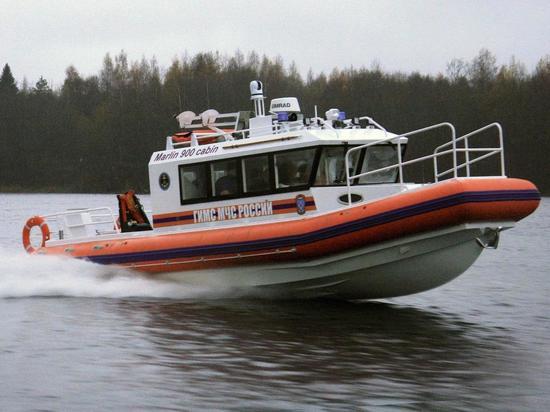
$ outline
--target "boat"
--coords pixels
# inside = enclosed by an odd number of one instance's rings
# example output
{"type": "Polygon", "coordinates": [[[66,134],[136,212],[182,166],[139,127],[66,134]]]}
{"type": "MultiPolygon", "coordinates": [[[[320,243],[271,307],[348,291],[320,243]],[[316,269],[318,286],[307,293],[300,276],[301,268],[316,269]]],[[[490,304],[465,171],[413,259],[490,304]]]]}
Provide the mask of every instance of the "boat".
{"type": "Polygon", "coordinates": [[[296,97],[272,98],[267,112],[263,84],[255,79],[249,84],[254,110],[224,113],[209,108],[198,115],[188,110],[176,116],[180,130],[166,138],[164,149],[151,154],[148,166],[152,210],[146,212],[133,191],[118,195],[118,210],[109,207],[73,210],[30,218],[23,228],[23,245],[30,254],[66,256],[105,265],[113,265],[170,281],[227,288],[245,296],[326,297],[345,299],[382,299],[425,291],[449,282],[467,270],[484,250],[497,248],[501,233],[537,209],[541,196],[534,183],[506,176],[502,127],[495,122],[459,137],[453,124],[445,122],[399,134],[390,132],[370,116],[348,117],[345,112],[333,107],[320,116],[305,117],[296,97]],[[405,155],[409,142],[438,130],[446,140],[425,155],[409,159],[405,155]],[[427,164],[430,171],[428,182],[405,182],[404,172],[415,164],[427,164]],[[477,165],[492,160],[498,170],[481,176],[475,173],[477,165]]]}

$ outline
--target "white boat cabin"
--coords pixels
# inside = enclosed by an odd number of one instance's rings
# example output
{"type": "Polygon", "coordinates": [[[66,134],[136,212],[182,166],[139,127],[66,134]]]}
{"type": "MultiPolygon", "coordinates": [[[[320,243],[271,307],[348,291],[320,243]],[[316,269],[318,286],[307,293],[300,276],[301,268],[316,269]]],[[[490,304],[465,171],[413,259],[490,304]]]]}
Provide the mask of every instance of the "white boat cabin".
{"type": "Polygon", "coordinates": [[[269,112],[265,114],[262,82],[252,81],[251,86],[251,97],[255,111],[220,114],[214,110],[208,110],[197,116],[189,110],[176,116],[182,130],[167,138],[165,150],[153,153],[149,163],[149,174],[152,204],[152,221],[154,229],[173,230],[177,227],[218,226],[225,224],[236,224],[235,220],[248,221],[272,220],[276,218],[298,218],[302,215],[329,211],[345,207],[354,202],[369,200],[399,192],[403,187],[398,178],[400,162],[408,139],[388,132],[369,117],[347,119],[344,112],[337,109],[328,110],[324,117],[305,118],[301,113],[298,100],[293,97],[272,99],[269,112]]]}

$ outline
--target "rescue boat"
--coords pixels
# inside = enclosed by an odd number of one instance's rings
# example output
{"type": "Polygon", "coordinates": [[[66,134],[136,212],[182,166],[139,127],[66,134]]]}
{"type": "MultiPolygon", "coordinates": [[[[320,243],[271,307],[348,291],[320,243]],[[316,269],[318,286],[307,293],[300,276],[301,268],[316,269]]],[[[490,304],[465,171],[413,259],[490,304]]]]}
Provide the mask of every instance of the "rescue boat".
{"type": "Polygon", "coordinates": [[[400,134],[391,133],[369,116],[349,118],[340,109],[327,110],[324,117],[305,118],[296,97],[273,98],[266,114],[262,82],[252,80],[250,87],[254,110],[222,114],[210,108],[199,115],[187,110],[176,116],[181,130],[166,138],[165,149],[152,154],[148,165],[152,210],[146,213],[133,190],[118,196],[118,212],[109,207],[69,211],[30,218],[23,228],[23,245],[30,254],[61,255],[106,265],[114,265],[175,281],[234,289],[244,295],[264,293],[289,297],[312,297],[327,296],[346,299],[373,299],[393,297],[425,291],[448,282],[468,269],[484,249],[496,249],[501,232],[536,210],[541,196],[532,182],[506,177],[502,127],[496,122],[459,137],[452,123],[442,123],[400,134]],[[443,131],[447,140],[425,156],[406,159],[408,141],[434,131],[443,131]],[[406,183],[403,170],[424,161],[434,171],[430,183],[406,183]],[[490,161],[497,164],[497,172],[487,176],[474,176],[474,164],[490,161]],[[32,232],[39,231],[40,243],[34,246],[32,232]],[[484,145],[472,144],[481,139],[484,145]]]}

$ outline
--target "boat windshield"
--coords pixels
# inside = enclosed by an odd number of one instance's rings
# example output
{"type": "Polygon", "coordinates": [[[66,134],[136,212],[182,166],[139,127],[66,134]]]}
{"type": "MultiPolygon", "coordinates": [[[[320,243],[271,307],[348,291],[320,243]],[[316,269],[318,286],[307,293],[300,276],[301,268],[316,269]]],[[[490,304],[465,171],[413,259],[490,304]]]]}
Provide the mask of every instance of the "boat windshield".
{"type": "MultiPolygon", "coordinates": [[[[364,159],[360,173],[364,173],[397,164],[398,163],[397,146],[393,145],[379,145],[367,148],[366,155],[364,159]]],[[[359,178],[359,184],[384,183],[395,183],[397,180],[398,172],[398,168],[394,168],[387,170],[378,172],[359,178]]]]}
{"type": "MultiPolygon", "coordinates": [[[[345,160],[345,154],[350,147],[338,146],[323,147],[315,182],[315,186],[333,186],[346,185],[345,160]]],[[[379,145],[370,147],[366,150],[361,150],[353,152],[350,157],[350,175],[363,173],[398,163],[396,146],[390,145],[379,145]]],[[[394,183],[397,178],[397,168],[361,177],[353,183],[357,184],[390,183],[394,183]]]]}
{"type": "MultiPolygon", "coordinates": [[[[329,147],[324,147],[320,159],[315,182],[315,185],[320,186],[346,185],[345,160],[345,154],[349,148],[342,146],[331,146],[329,147]]],[[[354,174],[357,167],[358,160],[360,156],[361,151],[355,151],[350,158],[350,174],[354,174]]]]}

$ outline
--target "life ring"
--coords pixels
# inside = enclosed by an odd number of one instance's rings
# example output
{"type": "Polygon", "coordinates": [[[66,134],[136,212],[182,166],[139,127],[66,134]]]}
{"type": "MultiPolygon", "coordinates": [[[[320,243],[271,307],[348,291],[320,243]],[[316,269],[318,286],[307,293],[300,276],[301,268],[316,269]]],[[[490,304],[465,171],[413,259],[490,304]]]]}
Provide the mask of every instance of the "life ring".
{"type": "Polygon", "coordinates": [[[23,245],[26,251],[30,254],[34,253],[36,250],[31,244],[30,239],[30,235],[31,229],[35,226],[39,226],[42,234],[42,238],[41,247],[44,247],[46,242],[50,239],[50,231],[48,226],[43,218],[39,216],[32,216],[26,223],[23,229],[22,235],[23,241],[23,245]]]}
{"type": "Polygon", "coordinates": [[[192,132],[177,132],[179,133],[175,133],[172,137],[172,143],[181,143],[190,142],[191,140],[191,136],[192,132]]]}
{"type": "MultiPolygon", "coordinates": [[[[179,143],[187,143],[191,141],[191,134],[194,133],[200,139],[197,139],[199,145],[212,144],[217,142],[219,136],[214,136],[202,139],[201,140],[201,135],[207,135],[215,133],[213,130],[207,129],[199,129],[192,132],[178,132],[171,136],[172,140],[172,143],[176,144],[179,143]]],[[[230,134],[236,131],[233,129],[219,129],[223,132],[230,134]]]]}
{"type": "MultiPolygon", "coordinates": [[[[186,143],[191,142],[191,132],[182,132],[172,135],[172,141],[174,144],[181,143],[186,143]]],[[[208,144],[212,144],[217,142],[217,137],[216,136],[203,139],[197,139],[199,145],[208,144]]],[[[213,131],[203,132],[198,131],[194,134],[199,137],[203,134],[211,134],[213,131]]]]}

